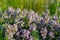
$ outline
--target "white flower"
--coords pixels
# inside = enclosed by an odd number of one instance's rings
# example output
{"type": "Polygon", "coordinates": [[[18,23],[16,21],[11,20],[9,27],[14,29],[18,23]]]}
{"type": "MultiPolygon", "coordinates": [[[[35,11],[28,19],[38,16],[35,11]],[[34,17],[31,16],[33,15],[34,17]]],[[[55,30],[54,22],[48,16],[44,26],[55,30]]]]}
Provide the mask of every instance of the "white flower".
{"type": "Polygon", "coordinates": [[[40,20],[43,20],[43,17],[40,16],[40,20]]]}

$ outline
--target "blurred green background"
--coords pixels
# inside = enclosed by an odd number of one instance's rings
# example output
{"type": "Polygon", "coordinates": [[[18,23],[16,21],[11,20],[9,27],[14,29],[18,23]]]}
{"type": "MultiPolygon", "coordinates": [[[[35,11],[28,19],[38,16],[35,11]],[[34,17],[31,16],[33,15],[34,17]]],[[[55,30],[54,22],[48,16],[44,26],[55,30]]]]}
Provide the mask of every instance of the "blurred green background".
{"type": "Polygon", "coordinates": [[[48,6],[49,9],[53,11],[55,10],[57,6],[58,0],[0,0],[0,11],[7,9],[7,7],[12,6],[14,8],[20,7],[18,8],[22,9],[27,8],[27,9],[31,9],[35,11],[39,11],[40,12],[45,11],[46,7],[48,6]]]}

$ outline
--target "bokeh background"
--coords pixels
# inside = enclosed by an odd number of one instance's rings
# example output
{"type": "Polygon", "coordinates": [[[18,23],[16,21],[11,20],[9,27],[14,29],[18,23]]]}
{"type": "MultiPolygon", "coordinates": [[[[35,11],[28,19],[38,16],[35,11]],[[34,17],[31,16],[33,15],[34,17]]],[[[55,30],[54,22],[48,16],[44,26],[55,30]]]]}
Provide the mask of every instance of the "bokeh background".
{"type": "Polygon", "coordinates": [[[29,9],[33,9],[31,10],[42,12],[40,11],[45,11],[45,9],[48,5],[48,8],[54,12],[57,7],[58,5],[59,7],[59,0],[0,0],[0,11],[7,9],[7,7],[12,6],[13,8],[17,8],[18,7],[22,9],[26,8],[29,9]]]}

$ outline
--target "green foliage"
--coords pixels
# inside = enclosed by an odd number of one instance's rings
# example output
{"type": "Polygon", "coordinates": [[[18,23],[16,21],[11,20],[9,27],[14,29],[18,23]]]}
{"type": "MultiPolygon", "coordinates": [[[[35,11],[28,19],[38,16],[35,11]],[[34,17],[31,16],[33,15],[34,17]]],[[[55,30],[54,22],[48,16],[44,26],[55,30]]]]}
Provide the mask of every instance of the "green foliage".
{"type": "Polygon", "coordinates": [[[32,31],[31,33],[34,38],[34,40],[39,40],[39,35],[37,34],[40,34],[36,31],[32,31]]]}
{"type": "Polygon", "coordinates": [[[4,40],[4,38],[2,34],[3,34],[4,28],[4,24],[1,25],[2,27],[0,31],[0,40],[4,40]]]}
{"type": "Polygon", "coordinates": [[[44,0],[2,0],[4,1],[0,0],[0,5],[2,9],[6,9],[7,7],[12,6],[13,8],[17,8],[18,7],[22,9],[24,8],[31,9],[36,11],[40,11],[44,10],[44,5],[46,4],[46,0],[42,1],[44,0]]]}
{"type": "Polygon", "coordinates": [[[28,29],[29,28],[29,24],[28,21],[29,21],[25,16],[23,20],[24,21],[25,25],[24,23],[24,28],[28,29]]]}

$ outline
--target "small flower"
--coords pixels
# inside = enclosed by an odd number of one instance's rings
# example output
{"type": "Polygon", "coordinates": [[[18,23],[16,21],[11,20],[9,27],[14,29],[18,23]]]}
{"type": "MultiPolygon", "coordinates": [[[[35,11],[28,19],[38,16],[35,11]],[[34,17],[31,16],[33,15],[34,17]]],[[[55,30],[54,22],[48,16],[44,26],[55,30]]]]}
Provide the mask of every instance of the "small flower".
{"type": "Polygon", "coordinates": [[[60,24],[58,24],[57,27],[60,28],[60,24]]]}
{"type": "Polygon", "coordinates": [[[42,27],[45,23],[45,22],[42,18],[42,20],[40,20],[40,24],[42,27]]]}
{"type": "Polygon", "coordinates": [[[13,25],[16,31],[18,30],[18,26],[19,25],[15,24],[13,25]]]}
{"type": "Polygon", "coordinates": [[[57,25],[58,24],[57,21],[52,20],[52,25],[57,25]]]}
{"type": "Polygon", "coordinates": [[[54,21],[58,20],[58,16],[56,15],[54,15],[53,20],[56,20],[54,21]]]}
{"type": "Polygon", "coordinates": [[[11,7],[9,7],[7,11],[8,16],[9,15],[14,14],[15,9],[14,9],[11,7]]]}
{"type": "Polygon", "coordinates": [[[39,21],[40,19],[39,15],[38,14],[38,13],[33,12],[35,11],[30,11],[29,15],[28,13],[28,18],[30,22],[30,23],[34,21],[39,21]]]}
{"type": "Polygon", "coordinates": [[[16,13],[20,13],[21,9],[19,8],[18,7],[15,11],[16,13]]]}
{"type": "Polygon", "coordinates": [[[32,36],[30,36],[28,40],[34,40],[32,36]]]}
{"type": "Polygon", "coordinates": [[[28,17],[28,18],[31,24],[32,21],[33,23],[33,18],[30,14],[28,17]]]}
{"type": "Polygon", "coordinates": [[[35,17],[35,12],[31,10],[29,14],[28,13],[28,18],[30,22],[30,23],[34,21],[35,20],[34,15],[35,17]]]}
{"type": "Polygon", "coordinates": [[[30,10],[29,12],[32,16],[35,12],[33,10],[30,10]]]}
{"type": "Polygon", "coordinates": [[[49,20],[49,22],[48,22],[50,26],[54,26],[53,27],[59,23],[53,20],[49,20]]]}
{"type": "Polygon", "coordinates": [[[41,31],[41,32],[43,39],[45,39],[47,34],[47,29],[46,28],[42,28],[41,31]]]}
{"type": "Polygon", "coordinates": [[[25,15],[29,12],[27,11],[29,10],[25,9],[24,8],[23,13],[25,13],[25,15]]]}
{"type": "Polygon", "coordinates": [[[39,21],[40,19],[39,15],[37,14],[39,13],[35,13],[34,18],[35,20],[33,21],[39,21]]]}
{"type": "Polygon", "coordinates": [[[40,16],[40,20],[43,20],[43,17],[40,16]]]}
{"type": "Polygon", "coordinates": [[[48,23],[50,19],[50,18],[47,14],[44,19],[45,22],[48,23]]]}
{"type": "Polygon", "coordinates": [[[16,32],[16,36],[19,36],[19,32],[16,32]]]}
{"type": "Polygon", "coordinates": [[[10,7],[8,8],[8,12],[10,12],[14,9],[11,7],[10,7]]]}
{"type": "Polygon", "coordinates": [[[54,32],[50,31],[49,34],[50,37],[54,38],[54,32]]]}
{"type": "Polygon", "coordinates": [[[4,18],[9,18],[7,14],[6,13],[5,11],[2,15],[4,18]]]}
{"type": "Polygon", "coordinates": [[[35,30],[36,30],[36,25],[35,24],[31,24],[29,28],[29,30],[32,30],[30,31],[35,30]]]}
{"type": "Polygon", "coordinates": [[[26,10],[28,9],[24,9],[23,11],[22,9],[20,16],[23,17],[27,16],[28,11],[26,10]]]}
{"type": "Polygon", "coordinates": [[[30,31],[26,30],[23,30],[22,36],[24,37],[28,37],[30,35],[30,31]]]}
{"type": "Polygon", "coordinates": [[[24,24],[23,20],[19,21],[17,24],[19,25],[17,26],[22,26],[23,28],[24,24]]]}

